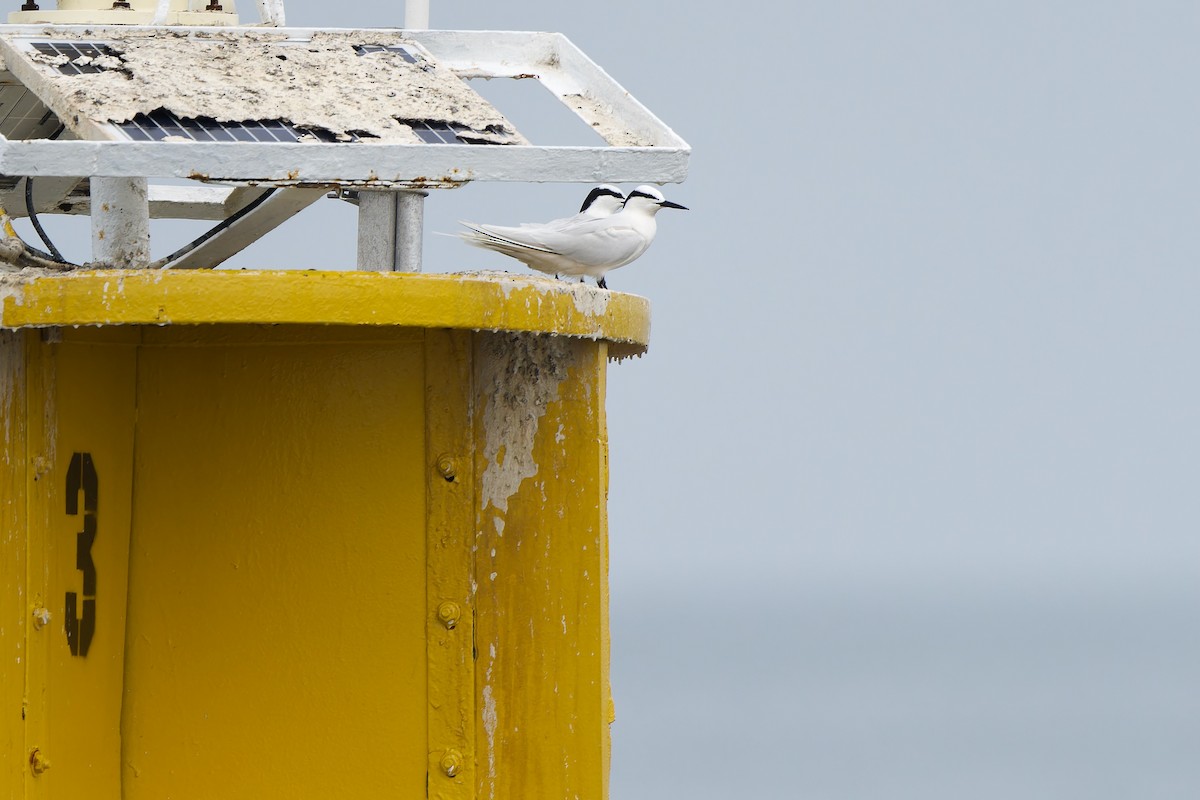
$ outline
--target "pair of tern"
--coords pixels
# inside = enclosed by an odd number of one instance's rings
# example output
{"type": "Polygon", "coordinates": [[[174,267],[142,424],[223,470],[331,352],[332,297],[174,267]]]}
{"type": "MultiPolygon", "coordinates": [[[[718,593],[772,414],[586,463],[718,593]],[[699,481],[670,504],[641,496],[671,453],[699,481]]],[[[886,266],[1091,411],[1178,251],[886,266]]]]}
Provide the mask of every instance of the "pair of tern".
{"type": "Polygon", "coordinates": [[[657,188],[647,185],[638,186],[625,197],[617,187],[605,184],[591,190],[577,215],[544,223],[528,223],[515,227],[462,223],[469,231],[459,235],[467,244],[495,251],[514,258],[541,273],[596,278],[599,288],[606,288],[605,273],[630,263],[642,255],[653,241],[657,228],[655,216],[662,208],[687,209],[682,205],[667,200],[657,188]]]}

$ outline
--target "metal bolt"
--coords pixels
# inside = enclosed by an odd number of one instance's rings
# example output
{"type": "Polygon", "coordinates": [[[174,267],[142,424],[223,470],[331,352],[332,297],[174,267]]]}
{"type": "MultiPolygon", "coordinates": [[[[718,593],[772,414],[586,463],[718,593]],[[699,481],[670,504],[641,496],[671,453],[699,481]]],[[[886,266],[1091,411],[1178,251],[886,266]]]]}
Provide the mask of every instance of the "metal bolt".
{"type": "Polygon", "coordinates": [[[51,614],[49,610],[40,606],[34,608],[32,612],[33,620],[33,625],[35,630],[40,630],[50,622],[51,614]]]}
{"type": "Polygon", "coordinates": [[[438,459],[437,468],[439,472],[445,480],[452,481],[456,476],[456,463],[450,456],[444,455],[438,459]]]}
{"type": "Polygon", "coordinates": [[[439,605],[437,613],[439,619],[445,626],[449,630],[454,629],[461,615],[461,610],[458,604],[452,601],[445,601],[439,605]]]}
{"type": "Polygon", "coordinates": [[[50,761],[42,755],[38,749],[34,748],[31,752],[29,759],[32,771],[35,776],[40,775],[47,771],[51,766],[50,761]]]}
{"type": "Polygon", "coordinates": [[[447,777],[453,777],[458,773],[461,768],[462,762],[461,754],[456,750],[451,749],[446,751],[441,760],[440,765],[447,777]]]}

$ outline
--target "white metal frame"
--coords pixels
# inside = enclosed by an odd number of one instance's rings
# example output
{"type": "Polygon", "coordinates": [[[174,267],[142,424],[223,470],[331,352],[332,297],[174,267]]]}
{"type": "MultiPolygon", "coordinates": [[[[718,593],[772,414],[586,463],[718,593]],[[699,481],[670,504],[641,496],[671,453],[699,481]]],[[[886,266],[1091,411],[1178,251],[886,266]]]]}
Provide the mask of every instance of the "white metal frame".
{"type": "MultiPolygon", "coordinates": [[[[224,218],[267,188],[282,190],[170,266],[181,268],[214,267],[315,201],[329,188],[360,189],[358,269],[420,270],[424,188],[452,188],[471,181],[671,183],[686,179],[690,146],[564,36],[558,33],[420,30],[428,21],[427,7],[416,4],[406,16],[407,30],[373,31],[400,35],[424,48],[440,64],[463,78],[508,78],[538,81],[610,144],[602,146],[485,145],[348,143],[262,143],[138,142],[126,140],[115,125],[82,120],[73,127],[83,139],[0,140],[0,175],[92,178],[93,254],[97,262],[143,267],[148,262],[148,218],[174,212],[190,218],[224,218]],[[192,190],[147,185],[147,178],[174,178],[241,188],[198,187],[192,190]],[[98,206],[96,188],[127,201],[136,195],[139,201],[98,206]],[[132,232],[130,241],[105,241],[111,229],[132,232]]],[[[101,41],[162,29],[132,26],[11,26],[0,32],[0,53],[9,71],[61,118],[74,114],[71,99],[27,59],[30,43],[67,35],[101,41]]],[[[269,23],[283,24],[282,0],[263,0],[269,23]]],[[[275,28],[290,39],[305,41],[320,30],[305,28],[275,28]]],[[[170,30],[228,35],[238,29],[174,27],[170,30]]],[[[77,214],[84,204],[74,203],[70,211],[77,214]]]]}
{"type": "MultiPolygon", "coordinates": [[[[471,181],[572,182],[680,182],[686,177],[689,146],[560,33],[456,31],[410,31],[405,34],[428,50],[439,62],[464,77],[537,79],[587,123],[630,131],[642,145],[598,147],[297,143],[202,143],[105,141],[109,134],[98,125],[83,130],[90,140],[61,141],[33,140],[0,142],[0,174],[42,176],[170,177],[231,184],[294,187],[445,188],[471,181]],[[584,97],[585,103],[572,103],[574,97],[584,97]]],[[[0,35],[0,50],[10,70],[58,114],[68,107],[38,71],[29,66],[5,37],[20,35],[43,40],[54,37],[54,29],[42,26],[14,26],[0,35]]],[[[98,39],[154,29],[72,26],[60,29],[98,39]]],[[[314,29],[278,29],[282,33],[299,37],[312,36],[314,29]]],[[[189,31],[230,33],[230,29],[193,28],[189,31]]]]}

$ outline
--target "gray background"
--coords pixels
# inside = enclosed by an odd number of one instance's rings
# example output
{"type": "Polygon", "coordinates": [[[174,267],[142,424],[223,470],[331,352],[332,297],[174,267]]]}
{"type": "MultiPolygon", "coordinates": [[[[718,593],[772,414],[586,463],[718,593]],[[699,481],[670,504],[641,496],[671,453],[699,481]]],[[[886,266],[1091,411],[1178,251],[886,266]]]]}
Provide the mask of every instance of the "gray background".
{"type": "MultiPolygon", "coordinates": [[[[659,240],[639,262],[609,276],[610,287],[651,297],[654,329],[650,355],[610,370],[613,679],[615,695],[613,798],[1176,798],[1200,796],[1197,443],[1197,158],[1200,13],[1194,3],[938,3],[498,2],[432,0],[432,27],[563,31],[694,146],[690,180],[665,192],[694,210],[659,214],[659,240]]],[[[576,185],[476,185],[430,197],[427,231],[454,231],[456,218],[510,224],[567,215],[587,189],[576,185]]],[[[230,266],[352,268],[354,209],[329,200],[254,246],[230,266]]],[[[586,143],[590,134],[532,85],[504,86],[481,86],[538,143],[586,143]]],[[[307,26],[401,26],[403,3],[289,1],[289,23],[307,26]]],[[[448,238],[429,236],[425,258],[433,271],[525,268],[448,238]]],[[[173,249],[192,227],[156,227],[156,256],[173,249]]]]}

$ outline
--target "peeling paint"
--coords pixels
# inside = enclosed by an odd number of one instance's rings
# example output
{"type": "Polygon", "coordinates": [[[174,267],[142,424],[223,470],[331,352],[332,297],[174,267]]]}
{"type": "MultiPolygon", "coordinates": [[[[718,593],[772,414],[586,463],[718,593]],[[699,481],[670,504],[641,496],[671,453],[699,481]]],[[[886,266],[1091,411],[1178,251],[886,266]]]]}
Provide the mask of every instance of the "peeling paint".
{"type": "Polygon", "coordinates": [[[480,390],[486,398],[483,414],[485,441],[483,456],[485,465],[481,480],[481,508],[486,510],[489,505],[502,512],[507,512],[508,502],[524,480],[537,474],[538,466],[533,453],[538,426],[549,404],[559,399],[559,386],[566,377],[572,354],[573,342],[565,337],[549,337],[523,333],[489,335],[483,339],[483,355],[479,378],[480,390]]]}
{"type": "Polygon", "coordinates": [[[9,274],[0,275],[0,327],[3,327],[3,313],[4,307],[10,298],[14,305],[21,306],[24,301],[24,292],[25,280],[15,279],[9,274]]]}
{"type": "Polygon", "coordinates": [[[602,316],[606,313],[610,297],[609,291],[590,286],[581,282],[569,284],[570,290],[576,309],[582,313],[592,316],[602,316]]]}
{"type": "Polygon", "coordinates": [[[544,297],[551,294],[570,295],[577,310],[581,313],[593,316],[602,316],[606,313],[611,296],[611,292],[583,282],[562,280],[546,276],[517,274],[494,270],[480,270],[455,274],[466,280],[482,278],[498,284],[506,300],[511,298],[513,292],[522,289],[532,289],[538,292],[537,296],[525,298],[526,308],[541,308],[544,297]]]}
{"type": "MultiPolygon", "coordinates": [[[[487,742],[488,780],[494,782],[496,776],[495,761],[496,757],[495,736],[498,720],[496,704],[492,686],[490,685],[491,673],[490,665],[487,672],[488,683],[482,689],[482,696],[483,706],[481,716],[487,742]]],[[[495,662],[496,654],[494,644],[490,652],[491,660],[495,662]]],[[[494,795],[494,783],[490,794],[494,795]]]]}
{"type": "Polygon", "coordinates": [[[0,328],[4,328],[3,311],[10,298],[14,306],[25,306],[25,288],[33,280],[40,277],[62,277],[64,273],[56,270],[34,267],[26,267],[18,269],[10,266],[0,266],[0,328]]]}

